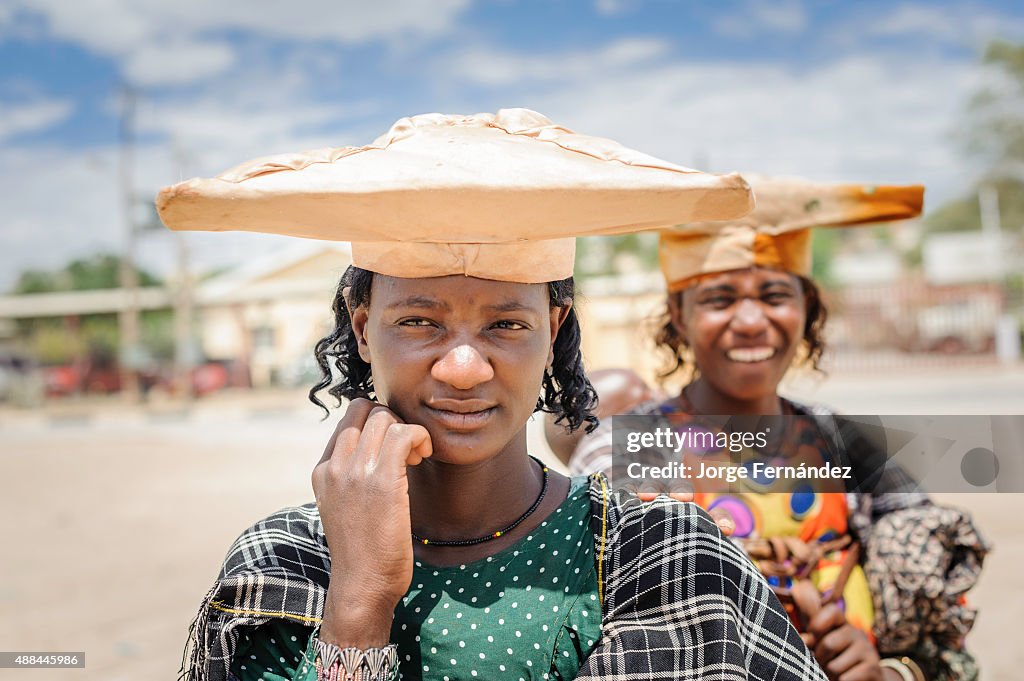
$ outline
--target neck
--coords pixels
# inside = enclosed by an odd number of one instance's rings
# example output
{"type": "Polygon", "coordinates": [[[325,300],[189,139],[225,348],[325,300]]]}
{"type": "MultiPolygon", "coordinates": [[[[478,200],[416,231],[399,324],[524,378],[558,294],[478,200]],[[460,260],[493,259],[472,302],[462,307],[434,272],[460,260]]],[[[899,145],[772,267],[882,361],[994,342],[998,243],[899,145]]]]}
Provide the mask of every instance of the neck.
{"type": "Polygon", "coordinates": [[[541,489],[543,476],[540,468],[527,454],[525,429],[495,456],[473,464],[449,464],[430,458],[409,469],[409,490],[413,531],[422,537],[434,540],[456,540],[473,538],[502,529],[520,517],[536,501],[541,489]]]}
{"type": "Polygon", "coordinates": [[[783,415],[782,401],[775,392],[747,399],[738,398],[724,394],[703,378],[699,378],[684,389],[684,395],[690,402],[698,413],[709,415],[783,415]]]}

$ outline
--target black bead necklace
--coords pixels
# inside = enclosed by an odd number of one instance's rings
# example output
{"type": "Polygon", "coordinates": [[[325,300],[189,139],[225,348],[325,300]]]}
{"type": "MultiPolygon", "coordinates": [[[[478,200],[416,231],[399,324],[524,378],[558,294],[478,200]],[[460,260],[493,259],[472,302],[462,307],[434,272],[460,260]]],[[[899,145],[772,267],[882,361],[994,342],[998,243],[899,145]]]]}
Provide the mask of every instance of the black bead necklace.
{"type": "Polygon", "coordinates": [[[536,511],[546,495],[549,479],[549,468],[532,456],[530,458],[541,466],[543,477],[542,488],[536,500],[521,516],[509,525],[502,529],[487,535],[471,539],[461,540],[431,540],[420,536],[412,531],[412,537],[418,542],[424,545],[443,546],[468,546],[478,544],[499,538],[519,525],[536,511]]]}

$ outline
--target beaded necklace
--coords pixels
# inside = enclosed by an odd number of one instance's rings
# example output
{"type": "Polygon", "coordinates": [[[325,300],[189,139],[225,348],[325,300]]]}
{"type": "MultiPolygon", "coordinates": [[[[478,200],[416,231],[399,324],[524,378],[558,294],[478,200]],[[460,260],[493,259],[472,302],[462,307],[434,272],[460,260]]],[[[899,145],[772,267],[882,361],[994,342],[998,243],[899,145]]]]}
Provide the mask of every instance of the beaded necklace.
{"type": "Polygon", "coordinates": [[[500,537],[515,528],[536,511],[546,495],[549,479],[549,472],[548,467],[534,457],[530,456],[542,469],[543,477],[542,488],[537,498],[529,508],[517,519],[509,525],[495,532],[480,537],[463,540],[430,540],[412,532],[412,538],[423,545],[444,546],[468,546],[483,543],[500,537]]]}

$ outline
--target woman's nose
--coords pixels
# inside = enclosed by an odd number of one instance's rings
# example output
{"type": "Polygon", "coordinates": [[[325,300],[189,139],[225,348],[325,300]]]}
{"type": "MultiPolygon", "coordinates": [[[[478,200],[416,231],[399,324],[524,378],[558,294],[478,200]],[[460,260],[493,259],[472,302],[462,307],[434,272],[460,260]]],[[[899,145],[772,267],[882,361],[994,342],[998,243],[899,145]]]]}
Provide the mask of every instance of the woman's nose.
{"type": "Polygon", "coordinates": [[[494,375],[493,368],[487,359],[471,345],[463,343],[453,347],[432,366],[431,374],[434,379],[450,385],[458,390],[467,390],[492,379],[494,375]]]}
{"type": "Polygon", "coordinates": [[[740,333],[747,334],[755,334],[764,331],[768,325],[768,320],[760,302],[747,298],[743,298],[739,303],[730,325],[732,329],[740,333]]]}

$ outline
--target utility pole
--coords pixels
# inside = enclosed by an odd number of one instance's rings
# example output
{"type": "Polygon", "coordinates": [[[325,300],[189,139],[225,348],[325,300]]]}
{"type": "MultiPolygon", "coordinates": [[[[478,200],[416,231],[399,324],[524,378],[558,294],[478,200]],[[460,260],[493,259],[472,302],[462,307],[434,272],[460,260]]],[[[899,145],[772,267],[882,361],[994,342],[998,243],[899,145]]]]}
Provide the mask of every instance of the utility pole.
{"type": "MultiPolygon", "coordinates": [[[[173,235],[177,248],[178,282],[174,305],[175,353],[175,379],[183,401],[187,403],[193,399],[192,372],[196,358],[193,330],[194,302],[189,249],[185,233],[175,231],[173,235]]],[[[175,141],[174,148],[174,155],[182,178],[186,175],[187,158],[180,144],[175,141]]]]}
{"type": "Polygon", "coordinates": [[[140,360],[138,294],[138,278],[135,262],[137,231],[135,223],[135,198],[133,176],[133,152],[134,138],[135,92],[126,84],[122,89],[121,109],[119,129],[119,185],[122,207],[122,219],[125,236],[124,251],[120,260],[119,277],[124,303],[119,315],[120,347],[119,365],[121,380],[122,393],[127,400],[134,403],[141,400],[139,377],[140,360]]]}
{"type": "MultiPolygon", "coordinates": [[[[992,242],[994,261],[992,265],[1003,288],[1004,307],[1007,295],[1006,276],[1009,271],[1006,265],[1006,257],[1001,227],[998,193],[995,185],[983,185],[979,190],[979,204],[984,237],[992,242]]],[[[1011,365],[1020,361],[1022,352],[1019,325],[1015,315],[1005,310],[998,317],[994,331],[996,354],[1001,363],[1011,365]]]]}

